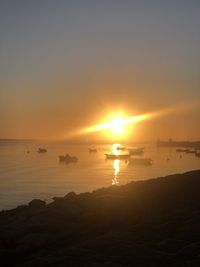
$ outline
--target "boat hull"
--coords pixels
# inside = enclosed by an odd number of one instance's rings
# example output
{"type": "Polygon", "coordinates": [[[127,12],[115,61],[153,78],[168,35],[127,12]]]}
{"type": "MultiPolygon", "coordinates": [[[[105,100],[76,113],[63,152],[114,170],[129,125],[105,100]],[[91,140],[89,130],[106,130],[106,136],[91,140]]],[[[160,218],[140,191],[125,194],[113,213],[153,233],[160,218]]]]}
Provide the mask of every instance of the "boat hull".
{"type": "Polygon", "coordinates": [[[117,155],[113,154],[105,154],[107,160],[108,159],[129,159],[130,157],[130,155],[128,154],[121,154],[117,155]]]}
{"type": "Polygon", "coordinates": [[[130,164],[137,165],[145,165],[149,166],[153,164],[153,160],[150,158],[131,158],[130,160],[130,164]]]}

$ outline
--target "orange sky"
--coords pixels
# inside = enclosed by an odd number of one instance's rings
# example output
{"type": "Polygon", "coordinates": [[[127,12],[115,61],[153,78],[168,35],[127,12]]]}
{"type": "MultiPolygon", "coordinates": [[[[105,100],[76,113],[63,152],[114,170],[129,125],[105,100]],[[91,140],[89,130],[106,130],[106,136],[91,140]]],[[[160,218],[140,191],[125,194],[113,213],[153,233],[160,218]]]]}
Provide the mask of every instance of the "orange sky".
{"type": "MultiPolygon", "coordinates": [[[[196,1],[167,1],[161,5],[152,0],[151,6],[147,1],[127,1],[126,5],[123,1],[117,1],[113,4],[102,1],[89,1],[73,3],[49,0],[47,5],[38,1],[0,1],[0,24],[1,36],[0,55],[1,59],[0,86],[0,138],[40,138],[57,139],[67,137],[73,132],[91,125],[101,123],[111,111],[116,113],[121,109],[129,116],[158,111],[171,107],[190,104],[190,108],[180,110],[135,124],[130,132],[129,141],[150,141],[158,138],[165,139],[171,138],[179,140],[200,140],[200,105],[199,74],[200,20],[199,13],[200,3],[196,1]]],[[[82,140],[98,139],[106,139],[103,134],[95,134],[76,137],[82,140]]]]}

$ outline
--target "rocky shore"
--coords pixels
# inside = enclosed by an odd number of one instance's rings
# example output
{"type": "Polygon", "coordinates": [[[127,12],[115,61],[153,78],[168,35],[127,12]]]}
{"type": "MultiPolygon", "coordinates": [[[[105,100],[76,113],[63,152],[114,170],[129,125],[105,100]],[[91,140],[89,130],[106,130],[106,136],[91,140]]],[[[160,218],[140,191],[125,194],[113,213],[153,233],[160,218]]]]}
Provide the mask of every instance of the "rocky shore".
{"type": "Polygon", "coordinates": [[[25,267],[47,267],[61,266],[74,267],[78,266],[97,267],[101,266],[108,267],[149,266],[153,267],[158,266],[200,266],[200,170],[144,181],[132,182],[123,186],[114,186],[97,190],[91,193],[76,194],[72,192],[62,198],[58,197],[53,198],[53,202],[47,205],[44,201],[35,199],[27,205],[20,206],[12,210],[0,212],[0,263],[2,267],[12,266],[25,267]]]}

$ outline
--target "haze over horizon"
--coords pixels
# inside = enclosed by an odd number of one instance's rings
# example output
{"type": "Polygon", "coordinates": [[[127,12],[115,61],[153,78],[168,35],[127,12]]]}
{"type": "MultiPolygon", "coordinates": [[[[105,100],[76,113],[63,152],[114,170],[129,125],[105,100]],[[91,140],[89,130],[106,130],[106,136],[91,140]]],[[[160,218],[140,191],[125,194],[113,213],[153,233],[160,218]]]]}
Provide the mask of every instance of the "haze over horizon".
{"type": "MultiPolygon", "coordinates": [[[[0,4],[0,29],[1,33],[0,50],[0,138],[8,138],[59,139],[67,137],[68,133],[102,122],[109,112],[117,113],[121,109],[129,116],[133,116],[161,110],[190,103],[190,107],[169,114],[135,124],[130,135],[132,141],[154,140],[158,138],[165,139],[172,138],[178,140],[200,140],[200,94],[199,85],[200,55],[199,51],[200,43],[200,1],[193,0],[155,1],[129,1],[99,1],[95,0],[77,1],[46,0],[42,1],[2,0],[0,4]]],[[[78,136],[80,140],[90,139],[95,140],[101,139],[101,134],[89,136],[78,136]]]]}

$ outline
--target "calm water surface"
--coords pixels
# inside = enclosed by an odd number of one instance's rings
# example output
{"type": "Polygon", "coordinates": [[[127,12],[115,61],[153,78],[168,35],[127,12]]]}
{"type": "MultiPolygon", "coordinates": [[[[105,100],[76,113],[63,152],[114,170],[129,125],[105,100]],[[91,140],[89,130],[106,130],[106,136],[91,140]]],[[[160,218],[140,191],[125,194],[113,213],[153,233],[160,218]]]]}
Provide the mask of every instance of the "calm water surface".
{"type": "Polygon", "coordinates": [[[154,161],[152,166],[135,165],[123,160],[106,160],[104,153],[111,152],[112,145],[96,145],[97,153],[88,153],[88,147],[95,147],[87,145],[70,145],[66,143],[60,143],[18,142],[4,142],[0,141],[0,209],[7,209],[15,207],[20,204],[24,204],[34,198],[39,198],[48,201],[55,196],[63,196],[71,191],[78,192],[90,191],[102,187],[106,187],[115,184],[124,184],[134,180],[142,180],[176,173],[180,173],[191,170],[200,169],[200,159],[193,154],[183,154],[181,159],[180,154],[175,152],[175,148],[158,148],[153,144],[145,145],[145,150],[144,157],[151,157],[154,161]],[[75,163],[66,164],[58,162],[58,156],[67,153],[77,156],[79,160],[75,163]],[[48,152],[44,154],[38,154],[37,150],[40,146],[47,148],[48,152]],[[26,150],[30,151],[29,155],[26,150]]]}

